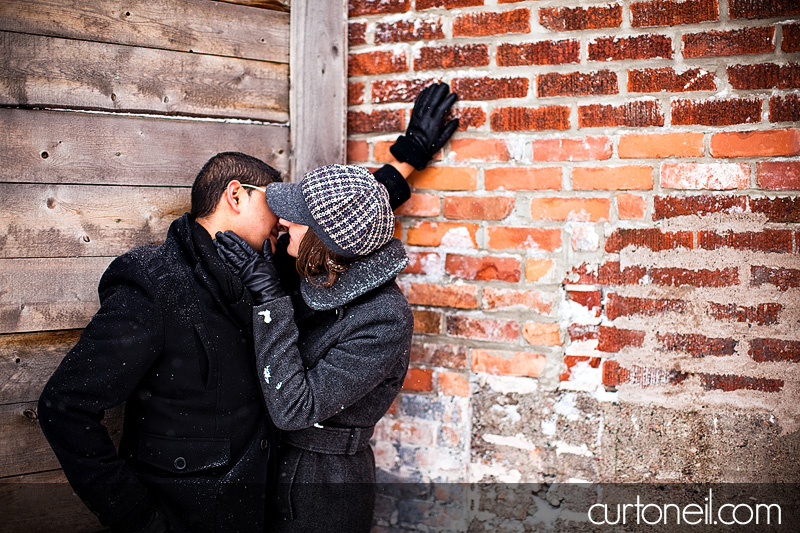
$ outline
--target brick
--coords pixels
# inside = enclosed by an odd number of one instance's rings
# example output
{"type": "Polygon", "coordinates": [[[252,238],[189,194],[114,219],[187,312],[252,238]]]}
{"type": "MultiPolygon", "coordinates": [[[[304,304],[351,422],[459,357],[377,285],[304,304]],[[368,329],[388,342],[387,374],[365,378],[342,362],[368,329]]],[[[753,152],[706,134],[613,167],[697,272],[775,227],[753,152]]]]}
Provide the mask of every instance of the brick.
{"type": "Polygon", "coordinates": [[[779,130],[717,133],[712,135],[710,144],[711,154],[715,157],[725,158],[736,157],[790,156],[800,154],[800,130],[794,129],[779,130]]]}
{"type": "Polygon", "coordinates": [[[661,167],[661,184],[662,188],[700,190],[704,189],[713,190],[746,189],[750,187],[750,166],[745,163],[663,163],[661,167]]]}
{"type": "Polygon", "coordinates": [[[790,16],[800,14],[800,6],[793,0],[729,0],[729,14],[732,19],[738,19],[742,18],[753,19],[762,19],[783,16],[790,16]]]}
{"type": "Polygon", "coordinates": [[[523,167],[499,167],[484,169],[484,189],[489,190],[524,191],[543,190],[561,190],[562,178],[562,169],[558,167],[529,168],[523,167]]]}
{"type": "Polygon", "coordinates": [[[490,310],[517,308],[522,308],[526,310],[532,310],[543,315],[548,315],[552,310],[552,299],[544,296],[542,292],[525,290],[505,289],[486,287],[483,291],[483,308],[490,310]]]}
{"type": "Polygon", "coordinates": [[[760,265],[753,265],[751,268],[751,286],[761,286],[765,284],[775,285],[781,291],[785,291],[792,288],[800,287],[800,269],[796,269],[779,267],[771,267],[760,265]]]}
{"type": "Polygon", "coordinates": [[[787,223],[800,223],[800,198],[796,197],[779,197],[777,198],[750,198],[750,211],[754,213],[762,214],[766,216],[768,222],[787,223]]]}
{"type": "Polygon", "coordinates": [[[595,222],[602,220],[609,220],[610,216],[611,200],[607,198],[533,198],[531,202],[531,217],[535,220],[549,220],[595,222]]]}
{"type": "MultiPolygon", "coordinates": [[[[441,330],[441,320],[442,314],[438,312],[416,309],[412,310],[414,318],[414,334],[438,334],[441,330]]],[[[412,344],[412,355],[413,357],[414,349],[412,344]]]]}
{"type": "Polygon", "coordinates": [[[466,375],[455,372],[443,372],[441,371],[437,373],[438,389],[439,394],[452,396],[469,397],[469,381],[466,375]]]}
{"type": "Polygon", "coordinates": [[[469,248],[477,248],[476,233],[479,225],[472,223],[464,223],[432,222],[422,221],[407,229],[407,244],[413,246],[439,246],[469,248]]]}
{"type": "Polygon", "coordinates": [[[750,340],[748,354],[755,362],[790,362],[795,363],[800,362],[800,341],[758,338],[750,340]]]}
{"type": "Polygon", "coordinates": [[[649,274],[653,285],[679,287],[683,286],[704,287],[710,287],[714,288],[730,286],[734,286],[739,284],[739,270],[735,267],[731,267],[713,270],[705,269],[696,270],[672,267],[650,269],[649,274]]]}
{"type": "Polygon", "coordinates": [[[457,219],[502,220],[510,215],[514,207],[515,201],[515,197],[511,196],[446,196],[444,199],[444,216],[449,219],[457,219]]]}
{"type": "Polygon", "coordinates": [[[781,51],[788,53],[800,51],[800,24],[795,23],[793,24],[787,24],[782,26],[782,38],[781,51]]]}
{"type": "Polygon", "coordinates": [[[470,128],[480,128],[486,121],[486,112],[480,107],[468,108],[460,107],[452,111],[453,117],[459,119],[458,131],[465,131],[470,128]]]}
{"type": "Polygon", "coordinates": [[[448,316],[446,320],[447,333],[452,336],[456,337],[496,342],[515,343],[519,340],[519,324],[513,320],[505,320],[501,319],[497,320],[472,318],[463,316],[448,316]]]}
{"type": "Polygon", "coordinates": [[[375,44],[389,43],[412,42],[414,41],[444,39],[445,35],[442,28],[442,23],[441,19],[430,20],[418,19],[413,20],[404,20],[392,23],[381,22],[376,24],[375,33],[375,44]]]}
{"type": "Polygon", "coordinates": [[[489,54],[487,45],[479,44],[473,45],[456,45],[436,47],[424,47],[420,48],[414,58],[413,64],[416,71],[439,69],[450,69],[470,67],[484,67],[489,65],[489,54]]]}
{"type": "Polygon", "coordinates": [[[718,0],[688,0],[684,1],[668,0],[657,0],[645,2],[635,2],[630,5],[631,15],[631,23],[633,27],[643,27],[670,26],[700,23],[719,20],[719,9],[718,0]]]}
{"type": "Polygon", "coordinates": [[[573,190],[649,190],[653,188],[653,167],[645,165],[633,165],[629,166],[603,167],[574,167],[572,173],[572,180],[573,190]]]}
{"type": "Polygon", "coordinates": [[[800,121],[800,95],[796,94],[790,94],[783,96],[774,96],[769,99],[769,120],[774,123],[781,122],[795,122],[800,121]]]}
{"type": "Polygon", "coordinates": [[[445,272],[453,276],[464,279],[485,281],[494,280],[513,282],[519,281],[521,276],[521,265],[519,260],[515,258],[505,257],[479,256],[469,256],[457,254],[447,254],[445,264],[445,272]]]}
{"type": "Polygon", "coordinates": [[[490,123],[492,131],[528,131],[561,130],[570,129],[570,108],[566,106],[546,106],[537,108],[521,107],[503,107],[492,110],[490,117],[490,123]]]}
{"type": "MultiPolygon", "coordinates": [[[[403,384],[402,390],[420,392],[429,392],[433,391],[433,371],[429,369],[409,368],[403,384]]],[[[401,421],[396,421],[393,425],[397,423],[401,421]]]]}
{"type": "Polygon", "coordinates": [[[453,22],[453,37],[469,37],[516,33],[530,33],[530,9],[525,8],[501,12],[491,12],[485,11],[465,14],[457,16],[453,22]]]}
{"type": "Polygon", "coordinates": [[[743,196],[700,195],[698,196],[654,196],[654,204],[653,219],[657,220],[692,215],[703,216],[715,213],[731,214],[744,212],[747,207],[747,197],[743,196]]]}
{"type": "Polygon", "coordinates": [[[698,91],[715,91],[717,87],[714,73],[698,68],[694,68],[678,73],[671,67],[664,67],[660,68],[640,69],[628,70],[628,92],[635,93],[654,93],[665,92],[676,93],[698,91]]]}
{"type": "Polygon", "coordinates": [[[774,28],[770,27],[756,27],[736,30],[718,31],[712,31],[683,35],[683,58],[734,56],[771,53],[775,51],[775,46],[773,42],[774,28]]]}
{"type": "Polygon", "coordinates": [[[618,157],[623,158],[655,158],[684,157],[702,157],[704,153],[704,133],[682,132],[680,133],[648,134],[629,134],[620,136],[618,147],[618,157]]]}
{"type": "Polygon", "coordinates": [[[621,27],[622,19],[622,7],[618,5],[609,5],[583,8],[579,7],[573,8],[539,8],[539,21],[541,25],[550,30],[556,32],[596,29],[613,28],[621,27]]]}
{"type": "Polygon", "coordinates": [[[421,305],[443,307],[450,307],[462,309],[472,309],[478,307],[477,295],[479,290],[475,285],[452,284],[446,286],[442,286],[433,284],[424,284],[410,283],[408,291],[408,302],[414,305],[421,305]]]}
{"type": "Polygon", "coordinates": [[[580,40],[561,40],[559,41],[541,41],[529,43],[514,44],[510,43],[502,43],[497,46],[496,57],[496,64],[502,67],[511,66],[556,65],[580,62],[580,40]]]}
{"type": "Polygon", "coordinates": [[[600,316],[602,309],[602,295],[601,291],[597,290],[595,291],[568,291],[567,296],[568,300],[586,308],[590,315],[596,317],[600,316]]]}
{"type": "Polygon", "coordinates": [[[647,200],[641,196],[632,194],[621,193],[616,196],[618,216],[621,219],[638,220],[642,220],[645,218],[647,210],[647,200]]]}
{"type": "Polygon", "coordinates": [[[682,334],[676,333],[658,334],[657,332],[656,337],[660,350],[671,352],[684,352],[696,358],[711,356],[717,357],[734,355],[738,342],[731,338],[711,338],[698,334],[682,334]]]}
{"type": "Polygon", "coordinates": [[[683,300],[654,298],[645,298],[622,296],[616,293],[609,293],[606,304],[606,316],[611,320],[621,317],[640,316],[657,316],[666,313],[684,313],[688,308],[687,302],[683,300]]]}
{"type": "Polygon", "coordinates": [[[422,171],[414,172],[408,180],[409,184],[416,189],[430,189],[448,191],[475,190],[477,187],[477,169],[465,167],[445,167],[431,166],[422,171]]]}
{"type": "Polygon", "coordinates": [[[603,285],[637,285],[643,283],[647,273],[647,269],[640,266],[634,266],[622,268],[618,261],[608,261],[599,267],[597,273],[597,282],[603,285]]]}
{"type": "Polygon", "coordinates": [[[766,64],[744,65],[734,65],[727,68],[728,79],[734,89],[756,90],[761,89],[791,89],[800,88],[800,63],[790,63],[782,65],[767,63],[766,64]]]}
{"type": "Polygon", "coordinates": [[[564,356],[563,361],[566,368],[564,372],[559,377],[559,381],[570,381],[572,374],[572,369],[580,363],[587,363],[590,368],[599,368],[601,361],[600,357],[577,356],[564,356]]]}
{"type": "Polygon", "coordinates": [[[395,160],[394,156],[390,152],[390,147],[396,141],[392,140],[393,141],[375,141],[373,151],[373,160],[379,162],[387,163],[395,160]]]}
{"type": "Polygon", "coordinates": [[[484,0],[415,0],[415,10],[422,10],[436,8],[443,8],[450,9],[463,7],[480,6],[484,5],[484,0]]]}
{"type": "Polygon", "coordinates": [[[800,162],[796,161],[767,161],[757,163],[756,166],[758,186],[764,189],[781,190],[796,190],[800,189],[800,162]]]}
{"type": "Polygon", "coordinates": [[[559,325],[547,323],[528,322],[523,325],[523,337],[530,345],[557,346],[561,344],[559,325]]]}
{"type": "Polygon", "coordinates": [[[735,321],[733,322],[763,325],[772,325],[778,323],[778,317],[783,308],[782,304],[770,303],[760,304],[756,306],[742,306],[735,304],[722,304],[711,302],[709,304],[709,315],[716,320],[735,321]]]}
{"type": "Polygon", "coordinates": [[[458,94],[459,100],[489,100],[511,98],[522,98],[528,95],[529,78],[499,78],[481,77],[479,78],[457,78],[452,81],[452,91],[458,94]]]}
{"type": "Polygon", "coordinates": [[[533,161],[585,161],[606,160],[611,158],[613,154],[613,147],[610,137],[586,137],[582,138],[543,139],[532,141],[533,161]]]}
{"type": "Polygon", "coordinates": [[[714,374],[697,374],[700,378],[702,386],[708,390],[719,390],[727,392],[732,392],[738,390],[750,390],[762,392],[779,392],[784,387],[784,381],[779,379],[759,378],[745,376],[741,376],[714,374]]]}
{"type": "Polygon", "coordinates": [[[523,377],[539,377],[546,364],[546,357],[541,354],[526,352],[514,352],[473,349],[472,354],[472,372],[523,377]]]}
{"type": "Polygon", "coordinates": [[[348,134],[359,133],[404,132],[404,114],[402,110],[376,110],[368,113],[360,111],[348,111],[348,134]]]}
{"type": "Polygon", "coordinates": [[[366,162],[369,158],[369,147],[367,141],[354,141],[348,140],[346,145],[347,159],[348,163],[361,162],[366,162]]]}
{"type": "Polygon", "coordinates": [[[509,161],[511,157],[507,141],[503,139],[470,139],[458,138],[450,141],[450,150],[449,157],[454,160],[459,161],[486,161],[493,162],[498,161],[502,162],[509,161]]]}
{"type": "Polygon", "coordinates": [[[568,328],[568,334],[572,342],[583,342],[595,340],[598,340],[600,335],[599,330],[599,326],[595,325],[571,324],[568,328]]]}
{"type": "Polygon", "coordinates": [[[652,34],[629,37],[604,37],[591,40],[588,44],[588,60],[596,61],[640,60],[658,58],[673,58],[673,47],[671,38],[663,35],[652,34]]]}
{"type": "Polygon", "coordinates": [[[672,125],[700,125],[719,126],[760,122],[762,102],[758,99],[730,99],[726,100],[693,101],[689,100],[679,100],[671,102],[672,125]]]}
{"type": "Polygon", "coordinates": [[[525,278],[527,282],[536,282],[548,279],[554,271],[555,264],[552,259],[542,259],[530,258],[526,260],[525,269],[525,278]]]}
{"type": "Polygon", "coordinates": [[[635,365],[628,369],[621,366],[617,361],[611,360],[603,361],[602,368],[602,377],[604,385],[608,388],[614,388],[622,384],[628,383],[645,387],[656,385],[663,385],[667,384],[676,385],[681,383],[689,377],[688,373],[678,371],[643,367],[635,365]]]}
{"type": "Polygon", "coordinates": [[[761,252],[786,253],[792,253],[793,237],[793,232],[788,230],[765,230],[757,232],[741,232],[737,233],[731,231],[719,233],[714,231],[698,231],[698,247],[702,249],[713,250],[721,248],[734,248],[738,250],[748,250],[761,252]]]}
{"type": "Polygon", "coordinates": [[[439,216],[441,212],[440,198],[436,195],[432,194],[426,194],[412,193],[410,198],[403,204],[395,210],[395,215],[400,216],[406,216],[429,217],[439,216]]]}
{"type": "Polygon", "coordinates": [[[403,80],[376,80],[371,83],[371,102],[378,103],[413,102],[425,87],[435,82],[437,80],[427,79],[403,80]]]}
{"type": "Polygon", "coordinates": [[[541,98],[563,96],[589,96],[612,95],[619,93],[618,79],[616,73],[608,70],[601,70],[587,73],[580,72],[568,73],[553,73],[541,74],[537,76],[537,95],[541,98]]]}
{"type": "Polygon", "coordinates": [[[645,331],[621,329],[613,327],[604,326],[600,326],[598,330],[599,334],[598,347],[598,351],[605,352],[618,352],[628,347],[642,347],[645,336],[645,331]]]}
{"type": "Polygon", "coordinates": [[[512,227],[492,226],[487,229],[487,248],[497,250],[510,249],[533,250],[553,252],[561,249],[561,229],[552,228],[512,227]]]}
{"type": "Polygon", "coordinates": [[[439,275],[443,274],[443,269],[441,257],[438,252],[423,252],[409,251],[407,253],[409,260],[409,265],[401,272],[408,274],[433,275],[439,275]]]}
{"type": "Polygon", "coordinates": [[[463,346],[452,344],[444,344],[412,343],[410,355],[410,361],[414,364],[455,369],[463,369],[467,368],[467,357],[468,349],[463,346]]]}
{"type": "Polygon", "coordinates": [[[648,229],[616,229],[606,240],[605,251],[611,253],[618,253],[631,245],[634,249],[645,248],[657,252],[679,248],[693,249],[693,235],[691,231],[665,232],[657,228],[648,229]]]}
{"type": "Polygon", "coordinates": [[[348,0],[348,17],[354,17],[366,15],[380,14],[401,13],[409,11],[411,4],[411,0],[348,0]]]}
{"type": "Polygon", "coordinates": [[[350,54],[348,58],[348,76],[355,76],[385,74],[405,72],[408,71],[407,56],[403,53],[396,53],[388,51],[377,51],[357,54],[350,54]]]}
{"type": "Polygon", "coordinates": [[[358,105],[364,103],[364,94],[365,82],[355,82],[353,83],[348,83],[348,105],[358,105]]]}
{"type": "Polygon", "coordinates": [[[348,42],[349,46],[355,46],[360,45],[367,44],[366,37],[366,30],[367,26],[366,23],[348,23],[348,42]]]}
{"type": "Polygon", "coordinates": [[[659,102],[650,100],[644,101],[629,102],[618,106],[594,104],[578,107],[578,128],[607,127],[638,127],[663,126],[665,120],[659,102]]]}

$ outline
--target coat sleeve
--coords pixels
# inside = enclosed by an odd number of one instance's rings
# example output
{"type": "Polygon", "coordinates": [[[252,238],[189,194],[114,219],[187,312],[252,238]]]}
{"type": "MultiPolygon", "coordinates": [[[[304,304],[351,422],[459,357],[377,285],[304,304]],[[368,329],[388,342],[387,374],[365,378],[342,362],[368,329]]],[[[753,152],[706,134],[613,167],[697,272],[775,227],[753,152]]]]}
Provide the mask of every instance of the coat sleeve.
{"type": "Polygon", "coordinates": [[[373,174],[378,182],[382,183],[386,188],[389,193],[390,203],[393,210],[397,208],[409,199],[411,195],[411,190],[409,185],[405,178],[401,175],[399,171],[389,164],[387,164],[376,170],[373,174]]]}
{"type": "Polygon", "coordinates": [[[291,300],[285,297],[254,308],[254,337],[258,372],[267,407],[274,424],[282,430],[300,430],[325,420],[350,406],[371,391],[385,379],[397,361],[397,347],[402,345],[410,330],[410,319],[401,316],[387,305],[366,317],[355,318],[337,344],[324,354],[313,368],[305,369],[297,346],[298,331],[293,319],[291,300]]]}
{"type": "Polygon", "coordinates": [[[114,261],[103,275],[99,286],[101,307],[86,328],[76,346],[68,353],[45,386],[38,405],[40,425],[74,490],[106,527],[122,524],[133,529],[138,522],[143,525],[155,509],[146,489],[123,460],[119,458],[106,428],[101,422],[106,410],[124,403],[162,350],[163,326],[160,309],[151,283],[130,256],[122,256],[114,261]]]}

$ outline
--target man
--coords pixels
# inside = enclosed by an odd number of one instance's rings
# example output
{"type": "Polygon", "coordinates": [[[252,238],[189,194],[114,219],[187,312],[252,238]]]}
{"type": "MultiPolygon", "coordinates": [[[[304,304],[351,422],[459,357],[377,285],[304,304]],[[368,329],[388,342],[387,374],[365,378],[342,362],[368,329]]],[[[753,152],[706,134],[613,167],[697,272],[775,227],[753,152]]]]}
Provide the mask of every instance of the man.
{"type": "MultiPolygon", "coordinates": [[[[139,247],[113,260],[99,283],[101,307],[44,388],[38,407],[40,424],[73,488],[104,525],[115,531],[263,531],[269,524],[270,463],[274,444],[273,427],[266,411],[255,371],[251,316],[252,296],[218,258],[211,236],[231,229],[257,250],[276,236],[277,218],[267,206],[263,192],[255,189],[281,179],[277,171],[257,158],[229,151],[210,158],[193,183],[191,212],[173,221],[163,245],[139,247]],[[118,454],[101,420],[106,410],[124,403],[126,407],[122,436],[118,454]]],[[[445,84],[436,84],[423,91],[416,102],[407,131],[391,149],[398,160],[376,171],[376,178],[387,186],[394,208],[411,196],[405,179],[415,168],[422,169],[453,133],[458,121],[442,122],[456,98],[445,84]]]]}

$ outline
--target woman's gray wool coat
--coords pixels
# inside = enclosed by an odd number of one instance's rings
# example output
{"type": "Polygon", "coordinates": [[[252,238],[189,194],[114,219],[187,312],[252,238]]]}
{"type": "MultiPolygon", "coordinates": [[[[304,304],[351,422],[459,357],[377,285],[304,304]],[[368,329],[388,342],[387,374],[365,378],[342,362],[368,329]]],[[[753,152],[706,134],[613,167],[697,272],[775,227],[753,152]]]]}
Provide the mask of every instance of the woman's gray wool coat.
{"type": "Polygon", "coordinates": [[[275,525],[278,531],[358,532],[370,530],[374,498],[375,464],[369,442],[374,426],[387,411],[401,389],[408,367],[413,324],[413,316],[406,298],[393,279],[409,262],[401,242],[394,239],[377,251],[353,263],[329,289],[313,285],[304,279],[299,282],[303,303],[286,296],[254,308],[253,323],[257,366],[268,411],[281,433],[278,455],[278,511],[283,518],[275,525]],[[295,322],[295,306],[305,305],[311,309],[295,322]]]}

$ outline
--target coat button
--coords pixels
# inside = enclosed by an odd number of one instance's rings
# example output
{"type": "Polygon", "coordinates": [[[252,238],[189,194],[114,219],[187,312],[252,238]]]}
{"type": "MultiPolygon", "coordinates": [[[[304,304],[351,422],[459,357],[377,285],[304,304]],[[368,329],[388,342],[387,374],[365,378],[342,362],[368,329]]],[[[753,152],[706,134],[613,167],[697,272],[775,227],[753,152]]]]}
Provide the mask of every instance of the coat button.
{"type": "Polygon", "coordinates": [[[262,450],[266,450],[268,447],[268,442],[266,439],[262,439],[260,443],[261,448],[262,450]]]}
{"type": "Polygon", "coordinates": [[[182,470],[186,468],[186,462],[185,458],[181,457],[179,457],[175,459],[174,463],[174,467],[178,470],[182,470]]]}

